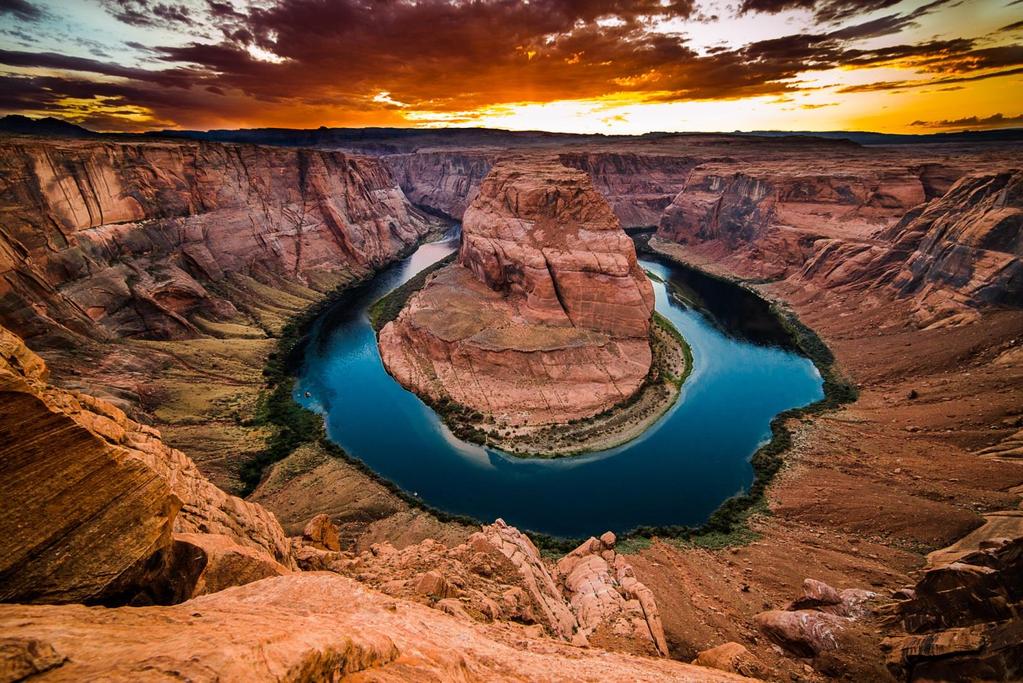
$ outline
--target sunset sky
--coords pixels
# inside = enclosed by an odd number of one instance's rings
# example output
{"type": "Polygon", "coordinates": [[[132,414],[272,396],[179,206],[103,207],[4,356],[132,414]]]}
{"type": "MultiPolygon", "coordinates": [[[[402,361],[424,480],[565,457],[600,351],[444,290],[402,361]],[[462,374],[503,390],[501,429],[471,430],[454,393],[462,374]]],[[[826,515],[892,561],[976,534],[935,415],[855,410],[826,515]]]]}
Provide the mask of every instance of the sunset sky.
{"type": "Polygon", "coordinates": [[[913,132],[1023,126],[1023,0],[638,0],[423,1],[367,0],[0,0],[0,112],[59,117],[98,130],[197,128],[360,126],[479,126],[576,132],[721,131],[766,129],[913,132]]]}

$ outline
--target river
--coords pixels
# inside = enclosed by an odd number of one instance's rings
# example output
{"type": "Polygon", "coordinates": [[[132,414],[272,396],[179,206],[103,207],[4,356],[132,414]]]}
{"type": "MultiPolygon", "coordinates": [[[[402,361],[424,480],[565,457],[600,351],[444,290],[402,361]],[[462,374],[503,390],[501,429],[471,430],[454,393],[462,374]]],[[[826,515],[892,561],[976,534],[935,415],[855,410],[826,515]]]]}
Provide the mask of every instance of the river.
{"type": "Polygon", "coordinates": [[[821,377],[812,362],[789,348],[787,335],[762,301],[741,287],[662,260],[641,259],[641,266],[652,274],[657,309],[679,329],[692,348],[694,367],[676,404],[641,437],[611,450],[552,460],[517,458],[456,439],[427,405],[401,386],[384,370],[366,309],[383,295],[458,248],[457,232],[444,240],[424,245],[365,284],[345,293],[312,327],[297,376],[295,400],[324,416],[329,437],[377,473],[436,508],[490,522],[499,517],[520,528],[559,536],[578,537],[610,531],[622,532],[643,525],[699,525],[727,498],[746,489],[754,479],[749,457],[770,437],[770,419],[783,410],[809,404],[823,397],[821,377]],[[685,303],[670,295],[666,284],[657,280],[674,281],[685,303]]]}

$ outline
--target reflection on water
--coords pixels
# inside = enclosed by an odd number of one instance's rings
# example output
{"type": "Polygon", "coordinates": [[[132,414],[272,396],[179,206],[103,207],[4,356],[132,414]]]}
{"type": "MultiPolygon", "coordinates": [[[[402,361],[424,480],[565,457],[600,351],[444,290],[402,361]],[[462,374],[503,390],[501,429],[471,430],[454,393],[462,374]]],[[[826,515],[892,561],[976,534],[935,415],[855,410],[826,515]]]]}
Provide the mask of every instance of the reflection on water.
{"type": "Polygon", "coordinates": [[[822,398],[821,378],[810,361],[785,348],[789,340],[764,303],[741,288],[668,263],[644,259],[641,266],[663,280],[672,282],[689,306],[670,295],[664,282],[653,281],[657,310],[670,319],[691,344],[695,366],[676,405],[640,438],[608,451],[554,460],[523,460],[456,439],[443,425],[435,413],[385,373],[365,311],[376,299],[458,248],[456,233],[446,240],[421,246],[415,254],[342,297],[314,326],[297,378],[295,399],[325,416],[329,437],[375,471],[439,509],[488,521],[500,517],[522,528],[563,536],[597,534],[609,529],[621,532],[641,525],[700,524],[723,500],[749,486],[754,475],[747,459],[768,436],[771,417],[786,409],[810,403],[822,398]]]}

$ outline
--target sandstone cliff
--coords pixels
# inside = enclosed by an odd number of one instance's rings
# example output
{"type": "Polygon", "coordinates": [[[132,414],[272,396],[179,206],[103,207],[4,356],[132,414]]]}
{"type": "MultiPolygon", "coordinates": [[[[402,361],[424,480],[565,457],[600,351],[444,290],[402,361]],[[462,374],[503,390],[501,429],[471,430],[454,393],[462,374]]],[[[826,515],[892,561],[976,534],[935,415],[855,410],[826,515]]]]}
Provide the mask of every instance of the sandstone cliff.
{"type": "Polygon", "coordinates": [[[652,364],[648,336],[653,300],[652,288],[637,263],[634,247],[607,204],[584,174],[549,161],[516,159],[498,163],[484,181],[478,195],[465,214],[458,263],[435,273],[395,320],[380,332],[380,349],[386,367],[401,383],[437,401],[447,399],[514,424],[539,424],[594,415],[637,392],[652,364]]]}
{"type": "Polygon", "coordinates": [[[752,276],[774,279],[786,278],[828,289],[851,287],[874,289],[881,297],[912,299],[920,322],[927,324],[950,316],[961,318],[964,309],[989,305],[1019,305],[1020,295],[1020,173],[1016,171],[968,176],[953,182],[957,174],[935,163],[916,168],[863,175],[791,175],[775,173],[721,175],[697,171],[661,217],[657,237],[683,245],[698,257],[715,259],[752,276]]]}
{"type": "Polygon", "coordinates": [[[912,209],[897,223],[880,234],[875,245],[852,245],[830,242],[823,245],[817,255],[803,269],[800,277],[822,279],[831,287],[846,285],[888,290],[901,298],[913,298],[922,319],[928,321],[955,315],[966,307],[999,306],[1020,307],[1023,295],[1023,171],[967,176],[958,181],[945,195],[912,209]]]}
{"type": "MultiPolygon", "coordinates": [[[[596,189],[607,199],[622,225],[627,228],[654,226],[698,162],[697,158],[682,155],[650,154],[610,151],[573,151],[558,154],[557,158],[563,165],[584,171],[589,174],[596,189]]],[[[499,151],[465,149],[460,150],[427,151],[411,154],[389,155],[380,157],[392,171],[400,186],[412,202],[425,208],[460,220],[478,193],[481,182],[500,155],[499,151]]]]}
{"type": "Polygon", "coordinates": [[[688,155],[644,154],[604,151],[600,152],[570,152],[560,154],[558,158],[562,164],[585,171],[590,175],[595,186],[608,201],[622,224],[626,228],[656,226],[664,210],[685,184],[692,170],[699,162],[697,158],[688,155]]]}
{"type": "Polygon", "coordinates": [[[440,151],[386,156],[381,159],[391,170],[401,188],[412,202],[429,210],[460,220],[469,204],[475,199],[481,183],[493,164],[495,155],[489,152],[467,150],[463,151],[440,151]]]}
{"type": "Polygon", "coordinates": [[[239,316],[229,294],[232,276],[245,275],[267,282],[299,282],[324,291],[337,282],[333,273],[365,270],[385,264],[428,232],[428,220],[412,208],[386,168],[378,160],[339,153],[202,143],[129,143],[5,140],[0,149],[0,321],[24,337],[71,331],[97,339],[132,337],[179,338],[197,335],[196,318],[227,322],[239,316]]]}
{"type": "Polygon", "coordinates": [[[46,364],[11,333],[0,326],[0,496],[5,514],[0,515],[0,600],[59,602],[89,602],[166,601],[207,591],[195,584],[222,559],[243,568],[253,579],[285,571],[294,566],[289,543],[272,513],[225,493],[209,482],[186,455],[163,444],[157,431],[128,419],[121,410],[97,398],[48,386],[46,364]],[[192,553],[191,566],[181,567],[182,553],[192,553]]]}

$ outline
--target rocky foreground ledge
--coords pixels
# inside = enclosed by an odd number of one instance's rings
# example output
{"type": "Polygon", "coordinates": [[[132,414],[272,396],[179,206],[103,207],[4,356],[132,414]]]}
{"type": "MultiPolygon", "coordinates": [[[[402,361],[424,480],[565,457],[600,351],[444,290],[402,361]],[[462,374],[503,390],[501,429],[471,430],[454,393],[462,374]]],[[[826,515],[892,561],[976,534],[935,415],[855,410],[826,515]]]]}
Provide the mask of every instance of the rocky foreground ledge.
{"type": "Polygon", "coordinates": [[[165,445],[156,430],[136,423],[107,401],[50,386],[46,365],[13,334],[0,326],[0,541],[0,602],[0,618],[0,682],[36,677],[49,680],[216,680],[231,681],[400,680],[644,680],[721,681],[742,680],[729,674],[662,659],[669,651],[653,593],[638,580],[610,534],[590,540],[555,564],[547,562],[526,535],[498,520],[452,548],[430,540],[398,550],[386,542],[359,554],[341,551],[338,528],[323,514],[311,520],[301,537],[288,538],[273,514],[259,505],[226,494],[207,480],[186,455],[165,445]]]}
{"type": "Polygon", "coordinates": [[[393,321],[380,330],[379,345],[386,368],[403,384],[436,403],[452,403],[477,412],[510,429],[587,419],[633,397],[644,384],[652,364],[650,337],[654,299],[651,285],[639,266],[634,247],[604,198],[594,189],[587,174],[546,159],[514,158],[497,163],[481,184],[480,192],[465,213],[458,262],[436,272],[393,321]]]}

